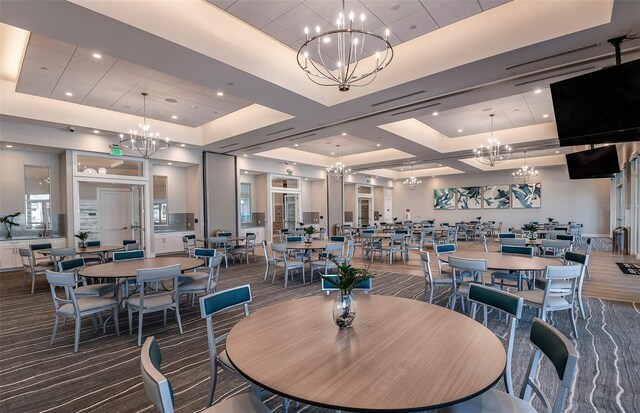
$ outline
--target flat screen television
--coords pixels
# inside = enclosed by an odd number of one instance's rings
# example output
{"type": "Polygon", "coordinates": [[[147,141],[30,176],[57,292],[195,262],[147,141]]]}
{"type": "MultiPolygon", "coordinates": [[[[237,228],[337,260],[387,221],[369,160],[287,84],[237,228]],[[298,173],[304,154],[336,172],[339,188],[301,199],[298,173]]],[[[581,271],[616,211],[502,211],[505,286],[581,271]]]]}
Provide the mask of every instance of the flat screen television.
{"type": "Polygon", "coordinates": [[[616,146],[611,145],[584,151],[566,154],[566,160],[570,179],[583,179],[608,178],[621,171],[620,170],[616,146]]]}
{"type": "Polygon", "coordinates": [[[560,146],[622,142],[640,140],[640,59],[554,83],[550,85],[560,146]]]}

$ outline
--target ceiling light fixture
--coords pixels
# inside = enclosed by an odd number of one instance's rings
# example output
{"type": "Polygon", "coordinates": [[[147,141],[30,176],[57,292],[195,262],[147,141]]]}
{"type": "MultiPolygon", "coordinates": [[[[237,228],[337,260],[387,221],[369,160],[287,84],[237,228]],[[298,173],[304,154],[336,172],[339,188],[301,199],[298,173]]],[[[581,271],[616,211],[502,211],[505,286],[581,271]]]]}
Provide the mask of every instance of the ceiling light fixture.
{"type": "Polygon", "coordinates": [[[501,147],[499,140],[493,138],[493,120],[494,114],[490,114],[491,130],[491,136],[488,146],[481,145],[479,149],[474,150],[475,159],[481,163],[492,167],[510,158],[512,148],[506,144],[501,147]]]}
{"type": "Polygon", "coordinates": [[[376,146],[379,147],[382,145],[378,143],[376,146]]]}
{"type": "Polygon", "coordinates": [[[186,144],[182,143],[181,145],[180,143],[180,147],[186,147],[186,144]]]}
{"type": "Polygon", "coordinates": [[[339,153],[339,149],[340,145],[336,145],[337,149],[336,151],[338,154],[337,161],[332,165],[326,169],[329,176],[333,176],[336,180],[341,181],[348,175],[351,173],[351,169],[346,167],[343,163],[340,162],[339,153]]]}
{"type": "Polygon", "coordinates": [[[154,154],[159,150],[163,150],[169,148],[169,139],[160,140],[160,134],[151,132],[150,127],[146,120],[146,97],[149,95],[145,92],[142,92],[143,100],[143,123],[139,124],[140,131],[136,130],[129,130],[129,138],[121,138],[120,145],[133,154],[141,156],[146,159],[150,158],[154,154]]]}
{"type": "Polygon", "coordinates": [[[403,185],[411,191],[413,191],[417,186],[421,185],[422,181],[418,179],[414,176],[413,164],[411,164],[411,176],[403,181],[403,185]]]}
{"type": "Polygon", "coordinates": [[[6,145],[7,148],[13,148],[13,145],[6,145]]]}
{"type": "Polygon", "coordinates": [[[538,177],[538,171],[531,167],[527,166],[526,155],[526,150],[524,153],[524,164],[521,168],[514,172],[512,174],[515,180],[519,183],[523,184],[527,184],[538,177]]]}
{"type": "Polygon", "coordinates": [[[101,132],[98,130],[93,130],[94,135],[95,134],[99,134],[101,132]]]}
{"type": "Polygon", "coordinates": [[[73,94],[72,92],[65,92],[65,95],[70,97],[74,95],[73,94]]]}
{"type": "Polygon", "coordinates": [[[178,118],[178,116],[176,115],[172,115],[171,118],[175,120],[179,119],[178,118]]]}
{"type": "Polygon", "coordinates": [[[297,56],[298,65],[304,70],[310,80],[317,85],[326,86],[338,86],[339,91],[348,91],[351,86],[366,86],[375,80],[377,73],[384,69],[393,59],[393,48],[388,39],[390,32],[387,27],[384,37],[364,30],[365,14],[360,15],[360,28],[353,27],[355,16],[353,12],[347,13],[345,9],[345,0],[341,0],[343,10],[339,14],[336,23],[337,28],[321,32],[320,26],[316,26],[314,35],[310,35],[308,26],[304,29],[305,41],[298,51],[297,56]],[[376,50],[374,57],[364,58],[365,48],[365,42],[368,50],[376,50]],[[332,64],[335,58],[335,67],[330,68],[328,64],[332,64]]]}
{"type": "Polygon", "coordinates": [[[547,114],[543,114],[542,118],[543,116],[543,118],[547,118],[550,116],[547,114]]]}
{"type": "Polygon", "coordinates": [[[101,59],[102,58],[101,54],[97,53],[93,53],[92,56],[97,59],[101,59]]]}
{"type": "Polygon", "coordinates": [[[537,89],[535,90],[534,91],[535,94],[539,94],[543,91],[541,89],[537,89]]]}
{"type": "Polygon", "coordinates": [[[221,96],[220,97],[224,95],[223,92],[217,92],[217,96],[221,96]]]}
{"type": "Polygon", "coordinates": [[[433,116],[437,116],[440,114],[437,112],[433,112],[432,114],[433,116]]]}

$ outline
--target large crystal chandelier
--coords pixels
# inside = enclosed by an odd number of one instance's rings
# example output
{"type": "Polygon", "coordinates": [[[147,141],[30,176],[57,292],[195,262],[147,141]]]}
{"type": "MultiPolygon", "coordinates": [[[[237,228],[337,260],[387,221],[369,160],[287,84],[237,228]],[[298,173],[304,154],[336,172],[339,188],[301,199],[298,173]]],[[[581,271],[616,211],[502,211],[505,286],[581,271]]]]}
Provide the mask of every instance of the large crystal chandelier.
{"type": "Polygon", "coordinates": [[[526,157],[526,150],[524,153],[524,164],[521,168],[516,171],[512,173],[513,176],[516,181],[522,184],[527,184],[529,183],[538,177],[538,171],[531,167],[527,166],[526,157]]]}
{"type": "Polygon", "coordinates": [[[501,146],[498,140],[493,138],[493,120],[494,114],[490,114],[491,126],[491,136],[488,146],[481,145],[479,149],[474,150],[475,159],[479,162],[486,165],[493,166],[510,158],[512,148],[506,144],[501,146]]]}
{"type": "Polygon", "coordinates": [[[417,186],[421,185],[422,181],[418,179],[414,176],[413,169],[413,164],[411,167],[411,176],[403,181],[403,185],[406,187],[411,191],[413,191],[417,186]]]}
{"type": "Polygon", "coordinates": [[[370,32],[365,31],[364,23],[365,19],[364,13],[359,16],[360,23],[354,21],[356,17],[352,11],[347,14],[345,8],[345,0],[342,0],[342,9],[336,21],[336,29],[321,31],[320,25],[315,27],[315,34],[310,34],[309,27],[304,27],[305,41],[297,53],[297,62],[312,82],[324,86],[338,86],[339,91],[348,91],[351,86],[365,86],[371,83],[376,77],[378,72],[385,68],[391,61],[393,57],[393,49],[388,39],[390,32],[386,28],[384,37],[370,32]],[[375,51],[374,58],[364,58],[368,51],[375,51]]]}
{"type": "Polygon", "coordinates": [[[336,151],[337,157],[337,161],[331,166],[326,168],[328,176],[333,176],[337,180],[342,180],[346,176],[351,173],[351,169],[346,167],[340,160],[339,153],[339,146],[341,145],[336,145],[337,149],[336,151]]]}
{"type": "Polygon", "coordinates": [[[141,156],[146,159],[150,158],[154,154],[159,150],[163,150],[169,148],[169,139],[160,139],[160,133],[152,133],[150,126],[146,120],[146,97],[149,95],[145,92],[142,92],[143,100],[143,123],[138,125],[139,130],[129,130],[129,137],[125,137],[122,133],[120,136],[120,145],[131,153],[136,156],[141,156]]]}

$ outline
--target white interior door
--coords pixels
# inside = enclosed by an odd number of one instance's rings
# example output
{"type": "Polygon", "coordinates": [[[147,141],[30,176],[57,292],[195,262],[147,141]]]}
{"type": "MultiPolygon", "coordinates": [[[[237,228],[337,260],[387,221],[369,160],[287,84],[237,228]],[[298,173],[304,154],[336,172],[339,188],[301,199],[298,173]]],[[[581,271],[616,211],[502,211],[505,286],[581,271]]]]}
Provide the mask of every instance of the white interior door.
{"type": "Polygon", "coordinates": [[[128,190],[120,190],[98,189],[98,210],[100,221],[101,239],[102,245],[121,245],[123,240],[132,238],[133,211],[134,209],[132,193],[128,190]]]}
{"type": "Polygon", "coordinates": [[[392,222],[393,219],[392,214],[392,197],[385,197],[384,200],[384,211],[383,216],[384,222],[388,222],[386,223],[392,222]]]}
{"type": "Polygon", "coordinates": [[[358,218],[360,226],[367,226],[371,225],[371,222],[373,213],[372,209],[373,207],[373,203],[371,198],[366,198],[358,197],[358,211],[359,215],[358,218]]]}
{"type": "Polygon", "coordinates": [[[288,228],[290,231],[295,230],[297,223],[297,209],[298,195],[292,195],[286,194],[284,197],[284,210],[285,228],[288,228]]]}

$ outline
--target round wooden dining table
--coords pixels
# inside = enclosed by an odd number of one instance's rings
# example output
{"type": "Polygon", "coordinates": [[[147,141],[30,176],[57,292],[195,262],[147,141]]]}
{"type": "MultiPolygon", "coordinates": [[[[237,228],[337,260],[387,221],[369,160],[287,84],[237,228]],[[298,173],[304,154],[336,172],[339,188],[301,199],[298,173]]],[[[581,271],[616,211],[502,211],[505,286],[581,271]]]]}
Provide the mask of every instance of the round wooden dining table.
{"type": "MultiPolygon", "coordinates": [[[[99,254],[123,250],[125,246],[119,245],[121,246],[111,246],[107,245],[103,246],[89,246],[83,249],[79,247],[75,247],[76,254],[79,255],[99,254]]],[[[39,253],[45,255],[50,255],[52,249],[43,249],[38,251],[39,253]]]]}
{"type": "Polygon", "coordinates": [[[553,266],[562,265],[561,259],[557,258],[550,258],[513,254],[504,254],[497,252],[467,251],[457,251],[454,253],[445,255],[440,257],[441,261],[448,262],[449,256],[472,259],[483,259],[487,261],[487,269],[492,270],[534,271],[542,271],[548,266],[553,266]]]}
{"type": "Polygon", "coordinates": [[[180,264],[182,272],[204,265],[204,261],[200,259],[185,257],[177,257],[167,256],[165,257],[158,257],[118,261],[114,261],[103,264],[88,266],[79,271],[79,275],[92,278],[109,278],[113,279],[128,278],[136,278],[138,269],[145,269],[162,267],[180,264]]]}
{"type": "Polygon", "coordinates": [[[414,411],[432,409],[457,403],[482,393],[493,386],[502,376],[506,363],[506,354],[503,346],[496,336],[481,324],[465,316],[444,308],[419,301],[389,296],[359,295],[357,299],[357,314],[353,327],[341,331],[332,320],[333,296],[314,296],[284,302],[256,311],[236,324],[231,330],[226,341],[226,352],[234,367],[250,381],[261,387],[290,399],[335,410],[362,411],[414,411]]]}
{"type": "Polygon", "coordinates": [[[283,245],[285,245],[286,249],[291,250],[295,249],[296,250],[321,250],[326,248],[327,244],[332,243],[341,243],[338,241],[330,241],[312,240],[312,243],[300,242],[287,242],[283,245]]]}

